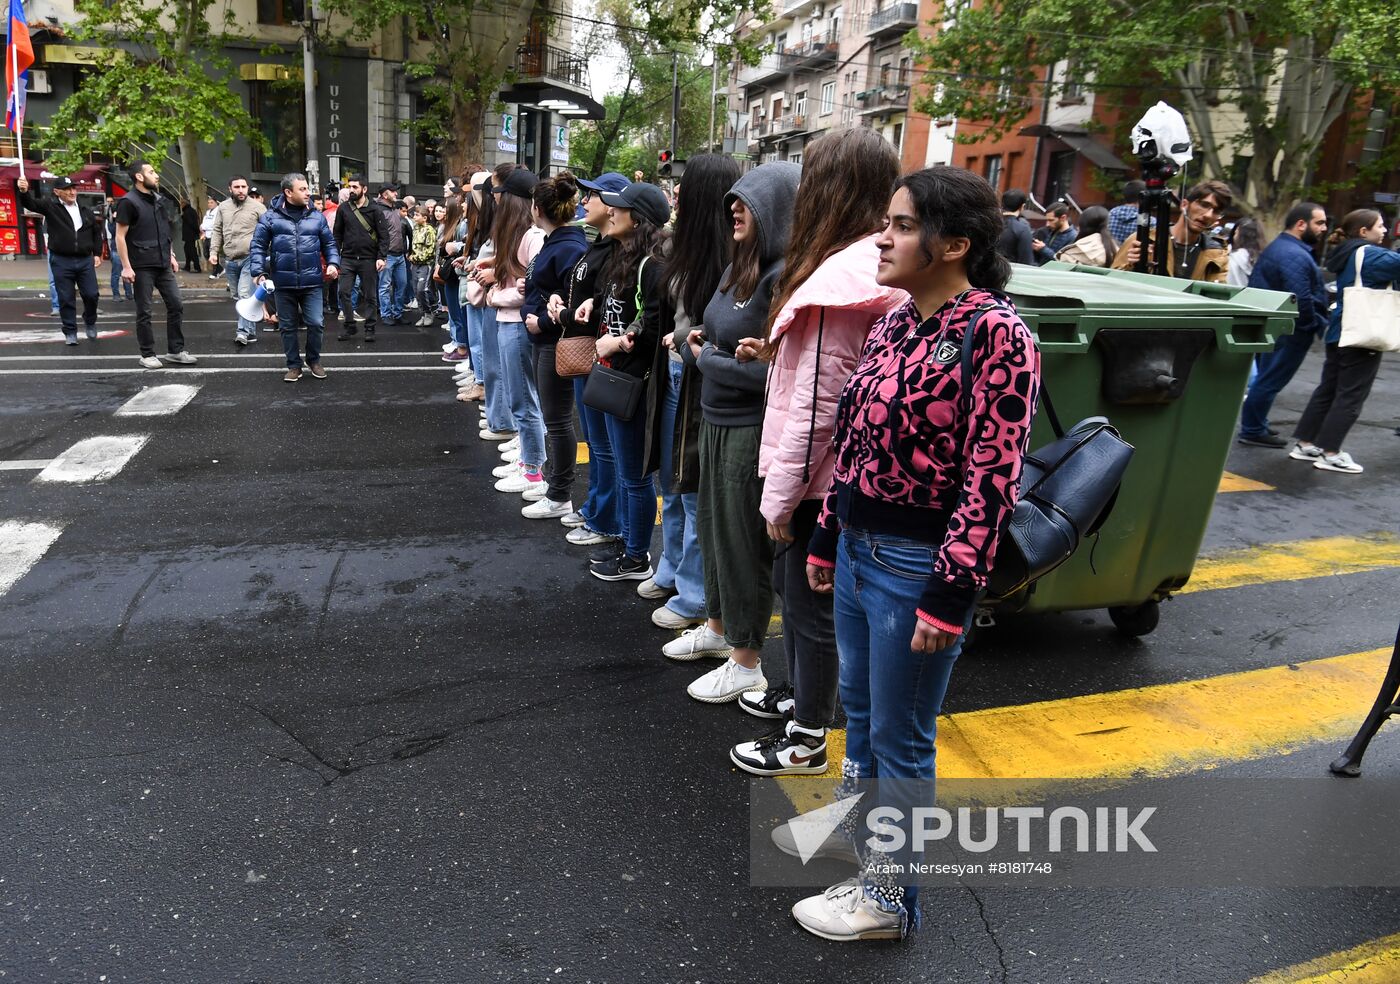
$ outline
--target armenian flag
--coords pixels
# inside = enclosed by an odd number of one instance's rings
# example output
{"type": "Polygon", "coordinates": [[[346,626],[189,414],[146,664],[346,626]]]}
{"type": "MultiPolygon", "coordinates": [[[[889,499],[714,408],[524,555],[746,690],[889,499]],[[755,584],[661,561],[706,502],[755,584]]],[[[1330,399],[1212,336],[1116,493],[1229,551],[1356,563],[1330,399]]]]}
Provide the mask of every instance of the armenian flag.
{"type": "Polygon", "coordinates": [[[22,130],[25,109],[28,68],[34,63],[35,57],[22,0],[9,0],[9,24],[5,68],[7,89],[6,128],[17,133],[22,130]]]}

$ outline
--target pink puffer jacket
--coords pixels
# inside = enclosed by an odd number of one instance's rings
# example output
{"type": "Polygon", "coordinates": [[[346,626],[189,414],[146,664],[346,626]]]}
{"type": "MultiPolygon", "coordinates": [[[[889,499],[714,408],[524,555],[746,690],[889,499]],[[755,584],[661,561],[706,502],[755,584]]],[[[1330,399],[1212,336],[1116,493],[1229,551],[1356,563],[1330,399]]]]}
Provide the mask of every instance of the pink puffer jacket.
{"type": "Polygon", "coordinates": [[[771,334],[778,347],[769,372],[758,473],[765,478],[760,510],[767,521],[785,524],[802,499],[821,499],[831,487],[834,460],[833,440],[836,412],[843,386],[854,369],[873,323],[909,300],[904,291],[879,285],[875,278],[879,254],[873,234],[830,256],[793,294],[775,320],[771,334]]]}

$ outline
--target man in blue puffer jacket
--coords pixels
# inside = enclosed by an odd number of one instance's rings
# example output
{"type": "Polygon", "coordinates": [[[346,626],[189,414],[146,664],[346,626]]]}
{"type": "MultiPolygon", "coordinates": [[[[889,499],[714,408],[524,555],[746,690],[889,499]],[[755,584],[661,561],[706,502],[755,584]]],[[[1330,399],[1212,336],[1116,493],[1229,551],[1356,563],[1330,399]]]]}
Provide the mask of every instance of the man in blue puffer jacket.
{"type": "Polygon", "coordinates": [[[288,368],[283,381],[296,383],[303,375],[298,343],[298,328],[306,327],[305,366],[314,379],[324,379],[326,375],[319,362],[323,330],[323,287],[325,280],[338,278],[341,256],[322,214],[310,206],[310,189],[304,174],[293,173],[283,176],[280,195],[276,196],[254,229],[249,260],[252,277],[260,284],[270,275],[275,291],[273,296],[288,368]]]}

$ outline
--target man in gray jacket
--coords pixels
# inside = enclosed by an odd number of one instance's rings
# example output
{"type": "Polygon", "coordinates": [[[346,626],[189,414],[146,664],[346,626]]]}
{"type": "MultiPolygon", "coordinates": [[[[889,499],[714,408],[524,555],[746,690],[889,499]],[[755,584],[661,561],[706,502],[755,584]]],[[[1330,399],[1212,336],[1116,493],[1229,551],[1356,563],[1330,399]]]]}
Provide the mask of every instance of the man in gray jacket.
{"type": "MultiPolygon", "coordinates": [[[[228,185],[229,197],[216,208],[210,239],[209,261],[212,266],[222,261],[231,291],[237,301],[250,296],[254,289],[248,262],[253,232],[259,219],[267,209],[264,204],[250,199],[247,179],[236,174],[228,185]]],[[[244,346],[256,340],[256,322],[249,321],[239,316],[235,338],[237,344],[244,346]]]]}

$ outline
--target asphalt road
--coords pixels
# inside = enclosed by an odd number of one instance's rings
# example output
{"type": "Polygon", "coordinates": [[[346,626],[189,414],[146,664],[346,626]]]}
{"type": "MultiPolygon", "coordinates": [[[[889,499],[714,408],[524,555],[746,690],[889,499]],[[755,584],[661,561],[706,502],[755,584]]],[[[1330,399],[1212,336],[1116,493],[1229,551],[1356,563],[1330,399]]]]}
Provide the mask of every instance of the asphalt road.
{"type": "MultiPolygon", "coordinates": [[[[748,887],[748,778],[728,766],[727,745],[765,730],[735,709],[691,702],[683,687],[709,664],[672,665],[631,586],[594,581],[557,523],[521,520],[517,499],[490,490],[495,447],[476,438],[476,411],[458,403],[435,351],[442,330],[384,329],[377,347],[326,341],[327,380],[283,384],[275,338],[236,351],[227,300],[190,301],[186,333],[198,370],[138,371],[128,306],[103,313],[101,342],[59,346],[43,301],[0,300],[0,463],[0,492],[0,520],[62,529],[0,603],[0,981],[182,982],[752,981],[1235,982],[1400,930],[1400,897],[1394,889],[1068,890],[943,888],[925,893],[925,930],[909,945],[831,945],[800,932],[787,911],[800,893],[748,887]],[[90,437],[147,434],[141,449],[107,480],[71,484],[37,481],[38,465],[90,437]],[[114,412],[144,387],[175,382],[198,388],[184,407],[166,416],[120,417],[114,412]]],[[[1396,628],[1394,568],[1334,577],[1269,581],[1173,599],[1156,633],[1135,642],[1118,637],[1102,612],[1012,618],[983,633],[957,666],[945,710],[956,713],[1196,680],[1389,646],[1396,628]]],[[[1400,371],[1390,362],[1349,445],[1365,476],[1325,475],[1274,452],[1236,447],[1227,468],[1273,489],[1219,496],[1204,549],[1217,552],[1279,542],[1393,531],[1400,476],[1400,371]]],[[[1333,742],[1253,759],[1251,774],[1317,776],[1338,749],[1333,742]]],[[[1400,727],[1376,741],[1364,781],[1400,782],[1400,727]]],[[[1321,365],[1316,352],[1281,399],[1275,421],[1295,420],[1321,365]]]]}

